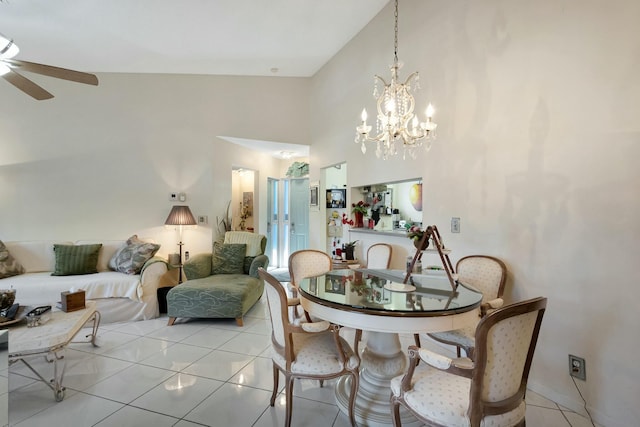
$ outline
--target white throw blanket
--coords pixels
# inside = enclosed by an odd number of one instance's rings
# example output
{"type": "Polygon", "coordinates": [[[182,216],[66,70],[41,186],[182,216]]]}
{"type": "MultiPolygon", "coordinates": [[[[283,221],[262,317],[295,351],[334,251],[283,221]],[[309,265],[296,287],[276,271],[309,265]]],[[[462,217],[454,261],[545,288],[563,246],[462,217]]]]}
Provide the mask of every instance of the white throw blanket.
{"type": "Polygon", "coordinates": [[[52,304],[60,300],[60,294],[73,288],[77,290],[81,289],[85,290],[85,299],[120,297],[128,298],[134,301],[140,301],[142,297],[142,287],[140,281],[140,275],[129,275],[118,272],[109,271],[85,275],[57,276],[51,276],[51,272],[30,273],[3,279],[1,283],[3,288],[16,288],[16,301],[22,305],[52,304]]]}

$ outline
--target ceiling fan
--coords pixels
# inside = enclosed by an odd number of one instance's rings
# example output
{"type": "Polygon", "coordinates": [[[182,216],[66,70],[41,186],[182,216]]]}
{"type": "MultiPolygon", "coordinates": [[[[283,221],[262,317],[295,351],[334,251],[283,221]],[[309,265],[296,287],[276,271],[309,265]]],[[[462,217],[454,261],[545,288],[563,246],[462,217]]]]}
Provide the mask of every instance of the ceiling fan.
{"type": "Polygon", "coordinates": [[[44,100],[53,98],[53,95],[35,83],[18,73],[17,70],[29,72],[80,83],[94,85],[98,86],[98,80],[96,76],[92,74],[48,65],[12,59],[20,51],[15,43],[0,33],[0,76],[19,89],[37,100],[44,100]]]}

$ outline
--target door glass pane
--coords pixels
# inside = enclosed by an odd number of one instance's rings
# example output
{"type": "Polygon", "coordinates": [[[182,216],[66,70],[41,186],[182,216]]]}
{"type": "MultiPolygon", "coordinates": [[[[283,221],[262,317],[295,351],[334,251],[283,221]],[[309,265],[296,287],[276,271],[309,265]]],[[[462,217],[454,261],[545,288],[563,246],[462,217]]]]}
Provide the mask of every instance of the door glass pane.
{"type": "Polygon", "coordinates": [[[309,183],[308,179],[293,179],[290,183],[289,206],[290,240],[290,252],[308,248],[308,239],[309,229],[308,225],[309,211],[309,183]]]}
{"type": "Polygon", "coordinates": [[[290,221],[289,220],[290,202],[290,181],[288,180],[283,180],[283,212],[284,216],[283,220],[286,222],[290,221]]]}
{"type": "Polygon", "coordinates": [[[278,214],[279,210],[278,201],[278,193],[279,181],[268,177],[268,194],[267,198],[268,202],[267,210],[268,214],[267,221],[267,244],[266,253],[270,260],[270,265],[277,267],[279,266],[278,251],[279,233],[278,214]]]}

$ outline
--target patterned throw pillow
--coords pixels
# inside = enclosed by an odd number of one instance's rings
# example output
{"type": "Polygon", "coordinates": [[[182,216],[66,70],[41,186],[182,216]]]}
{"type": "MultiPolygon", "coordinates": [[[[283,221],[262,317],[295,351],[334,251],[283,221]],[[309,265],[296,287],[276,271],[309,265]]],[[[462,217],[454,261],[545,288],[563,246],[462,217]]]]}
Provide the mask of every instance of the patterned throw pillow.
{"type": "Polygon", "coordinates": [[[110,261],[109,266],[116,271],[132,275],[139,274],[145,263],[154,256],[161,246],[153,243],[144,242],[138,239],[137,235],[134,235],[127,240],[127,245],[117,251],[110,261]]]}
{"type": "Polygon", "coordinates": [[[243,274],[244,272],[243,268],[247,245],[245,244],[223,244],[215,241],[212,259],[212,274],[243,274]]]}
{"type": "Polygon", "coordinates": [[[54,244],[55,264],[55,268],[52,276],[80,275],[97,273],[97,267],[98,255],[102,244],[70,245],[54,244]]]}
{"type": "Polygon", "coordinates": [[[11,255],[6,247],[2,241],[0,241],[0,279],[17,275],[25,273],[24,267],[11,255]]]}

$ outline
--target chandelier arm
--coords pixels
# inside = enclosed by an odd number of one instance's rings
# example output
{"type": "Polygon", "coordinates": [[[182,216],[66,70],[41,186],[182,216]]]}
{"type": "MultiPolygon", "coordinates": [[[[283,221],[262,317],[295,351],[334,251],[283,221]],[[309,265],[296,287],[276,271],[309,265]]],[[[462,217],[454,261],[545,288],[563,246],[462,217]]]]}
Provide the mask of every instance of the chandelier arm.
{"type": "Polygon", "coordinates": [[[415,71],[408,76],[404,83],[405,86],[408,86],[412,80],[418,78],[419,74],[419,72],[417,71],[415,71]]]}
{"type": "Polygon", "coordinates": [[[386,81],[381,77],[377,75],[376,75],[373,77],[379,79],[381,83],[385,86],[387,86],[388,85],[386,81]]]}

